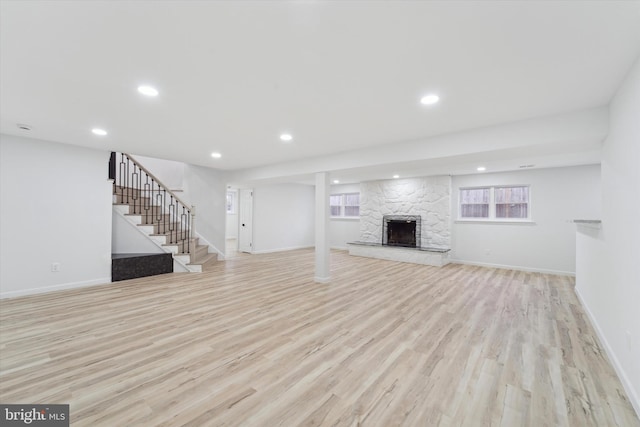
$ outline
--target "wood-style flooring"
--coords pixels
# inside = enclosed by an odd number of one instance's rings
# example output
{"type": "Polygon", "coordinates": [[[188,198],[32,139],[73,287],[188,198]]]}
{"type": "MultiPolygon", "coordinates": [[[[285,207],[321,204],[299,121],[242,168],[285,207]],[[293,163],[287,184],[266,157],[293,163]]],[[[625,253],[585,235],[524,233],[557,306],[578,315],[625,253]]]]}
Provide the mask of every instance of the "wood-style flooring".
{"type": "Polygon", "coordinates": [[[453,264],[440,268],[349,256],[346,252],[332,251],[332,283],[314,284],[313,250],[298,251],[241,257],[209,265],[202,274],[177,273],[98,286],[0,301],[0,402],[5,403],[69,403],[73,426],[610,426],[640,426],[622,387],[574,293],[573,278],[453,264]]]}

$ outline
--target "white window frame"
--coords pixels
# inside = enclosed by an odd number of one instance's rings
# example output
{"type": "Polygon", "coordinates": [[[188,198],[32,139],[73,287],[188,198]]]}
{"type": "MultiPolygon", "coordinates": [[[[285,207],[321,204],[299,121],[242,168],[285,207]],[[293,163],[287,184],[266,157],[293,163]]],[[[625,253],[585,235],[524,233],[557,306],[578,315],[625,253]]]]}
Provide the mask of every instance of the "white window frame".
{"type": "MultiPolygon", "coordinates": [[[[336,196],[340,196],[340,215],[329,215],[333,219],[359,219],[361,216],[349,216],[345,215],[345,204],[346,196],[356,194],[359,196],[361,194],[358,192],[349,192],[347,193],[337,193],[329,195],[332,197],[336,196]]],[[[360,209],[360,202],[358,206],[360,209]]],[[[336,204],[332,206],[337,206],[336,204]]]]}
{"type": "Polygon", "coordinates": [[[458,190],[457,208],[458,212],[456,222],[469,222],[492,223],[526,223],[530,224],[534,222],[532,214],[532,198],[533,200],[531,184],[511,184],[509,185],[490,185],[466,187],[459,187],[458,190]],[[526,187],[529,189],[528,194],[527,210],[528,218],[496,218],[496,211],[495,190],[499,188],[512,188],[514,187],[526,187]],[[461,190],[470,190],[471,189],[489,189],[489,215],[487,218],[475,217],[462,217],[461,190]]]}
{"type": "Polygon", "coordinates": [[[238,199],[236,190],[227,190],[225,203],[226,207],[226,213],[229,214],[236,214],[237,212],[237,203],[238,199]],[[231,197],[231,209],[229,209],[229,197],[231,197]]]}

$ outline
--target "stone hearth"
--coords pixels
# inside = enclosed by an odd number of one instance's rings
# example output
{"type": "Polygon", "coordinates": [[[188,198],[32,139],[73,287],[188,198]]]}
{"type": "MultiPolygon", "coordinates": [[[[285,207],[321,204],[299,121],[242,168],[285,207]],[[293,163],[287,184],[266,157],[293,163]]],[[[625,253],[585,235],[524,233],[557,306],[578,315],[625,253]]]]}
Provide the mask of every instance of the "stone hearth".
{"type": "Polygon", "coordinates": [[[429,248],[411,248],[359,242],[350,242],[348,245],[350,255],[381,259],[440,267],[449,263],[449,249],[429,248]]]}

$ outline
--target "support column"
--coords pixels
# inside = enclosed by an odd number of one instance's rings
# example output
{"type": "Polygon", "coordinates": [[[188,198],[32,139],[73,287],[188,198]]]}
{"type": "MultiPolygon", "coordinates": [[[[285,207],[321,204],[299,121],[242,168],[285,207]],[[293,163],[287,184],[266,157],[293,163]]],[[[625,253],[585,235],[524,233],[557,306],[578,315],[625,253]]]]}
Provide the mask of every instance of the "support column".
{"type": "Polygon", "coordinates": [[[318,283],[328,283],[330,280],[330,255],[329,232],[329,215],[330,211],[329,202],[329,173],[325,172],[318,172],[315,177],[315,275],[314,280],[318,283]]]}

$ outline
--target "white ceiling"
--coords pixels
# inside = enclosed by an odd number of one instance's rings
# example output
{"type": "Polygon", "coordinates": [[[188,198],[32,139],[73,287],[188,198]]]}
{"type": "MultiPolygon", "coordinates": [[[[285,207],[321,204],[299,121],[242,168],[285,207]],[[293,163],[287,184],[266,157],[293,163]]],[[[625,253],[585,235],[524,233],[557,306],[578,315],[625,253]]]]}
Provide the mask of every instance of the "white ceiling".
{"type": "MultiPolygon", "coordinates": [[[[640,2],[636,1],[387,1],[121,1],[1,1],[0,74],[0,130],[4,133],[175,160],[227,170],[257,168],[272,164],[289,164],[344,152],[365,154],[370,147],[429,140],[440,135],[606,106],[640,52],[640,2]],[[156,99],[143,98],[135,90],[140,83],[154,84],[161,93],[156,99]],[[421,95],[438,92],[442,102],[429,108],[418,104],[421,95]],[[285,130],[295,136],[292,144],[283,144],[278,137],[285,130]],[[93,127],[104,127],[110,134],[102,138],[90,134],[93,127]],[[16,123],[32,125],[30,133],[18,129],[16,123]],[[211,159],[212,150],[222,152],[222,159],[211,159]]],[[[441,156],[440,165],[491,161],[491,153],[478,157],[479,150],[469,147],[467,152],[441,156]]],[[[580,151],[593,151],[592,140],[582,145],[571,141],[573,160],[580,151]]],[[[369,170],[402,169],[402,162],[395,159],[390,167],[368,165],[369,170]]],[[[357,170],[342,164],[338,170],[357,179],[357,170]]],[[[526,161],[527,150],[515,151],[511,158],[526,161]]],[[[407,167],[415,169],[417,158],[407,153],[407,167]]],[[[558,156],[566,154],[568,148],[559,145],[558,156]]],[[[493,154],[500,160],[508,151],[493,154]]]]}

